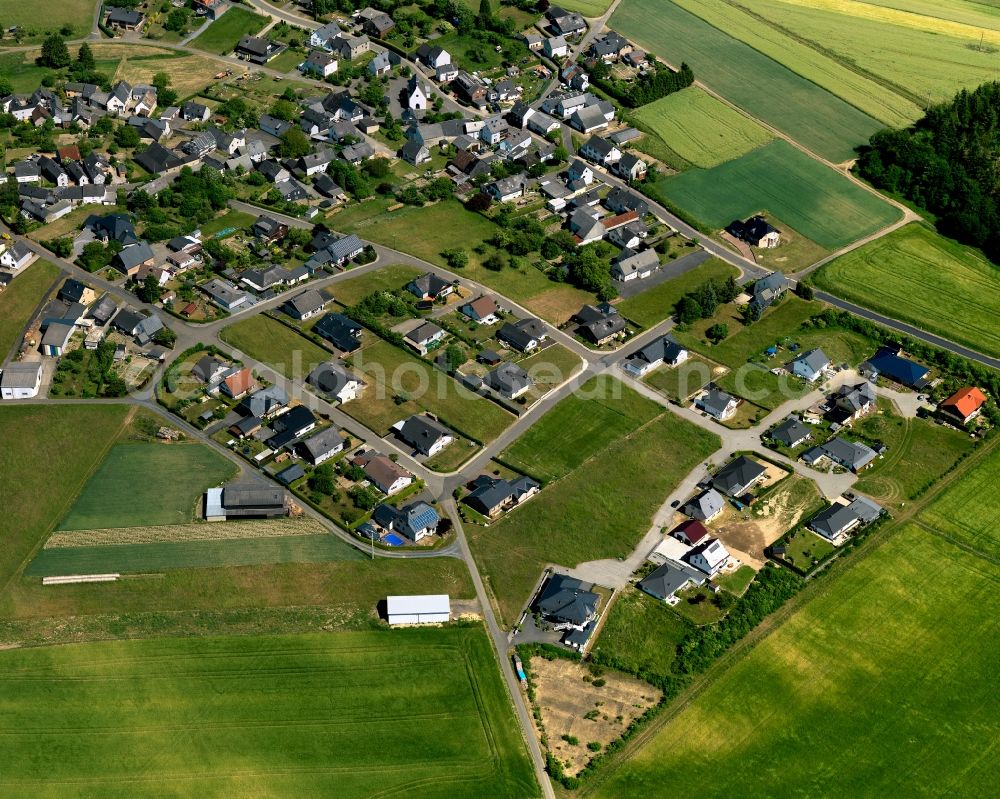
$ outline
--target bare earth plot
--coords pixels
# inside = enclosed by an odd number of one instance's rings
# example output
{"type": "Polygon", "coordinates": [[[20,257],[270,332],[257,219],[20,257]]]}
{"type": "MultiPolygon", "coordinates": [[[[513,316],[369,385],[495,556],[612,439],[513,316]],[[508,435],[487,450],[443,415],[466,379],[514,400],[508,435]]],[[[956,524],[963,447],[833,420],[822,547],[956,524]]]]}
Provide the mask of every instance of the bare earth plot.
{"type": "Polygon", "coordinates": [[[64,797],[71,794],[116,797],[156,794],[213,797],[256,795],[366,797],[376,794],[416,797],[536,797],[538,789],[487,637],[481,627],[305,635],[221,637],[98,643],[0,652],[0,700],[5,708],[0,730],[7,744],[0,791],[7,796],[64,797]]]}
{"type": "Polygon", "coordinates": [[[684,61],[692,67],[697,79],[755,117],[775,127],[820,155],[834,162],[844,162],[854,157],[854,148],[868,140],[872,134],[882,127],[882,123],[778,62],[720,30],[669,0],[624,0],[610,20],[611,27],[674,65],[684,61]]]}

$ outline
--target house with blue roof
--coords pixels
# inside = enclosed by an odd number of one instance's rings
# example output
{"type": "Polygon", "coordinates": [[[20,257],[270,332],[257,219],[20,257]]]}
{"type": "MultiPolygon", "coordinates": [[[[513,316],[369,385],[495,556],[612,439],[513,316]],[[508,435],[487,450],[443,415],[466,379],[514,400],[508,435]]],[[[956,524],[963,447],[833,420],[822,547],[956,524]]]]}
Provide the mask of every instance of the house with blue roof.
{"type": "Polygon", "coordinates": [[[417,501],[398,509],[388,504],[379,505],[374,511],[372,519],[377,525],[387,531],[402,534],[415,543],[426,537],[435,533],[440,520],[438,513],[427,503],[423,501],[417,501]]]}
{"type": "Polygon", "coordinates": [[[873,356],[860,366],[860,372],[871,379],[882,376],[892,381],[911,388],[920,389],[927,385],[928,368],[899,355],[899,348],[890,346],[884,346],[879,348],[873,356]]]}

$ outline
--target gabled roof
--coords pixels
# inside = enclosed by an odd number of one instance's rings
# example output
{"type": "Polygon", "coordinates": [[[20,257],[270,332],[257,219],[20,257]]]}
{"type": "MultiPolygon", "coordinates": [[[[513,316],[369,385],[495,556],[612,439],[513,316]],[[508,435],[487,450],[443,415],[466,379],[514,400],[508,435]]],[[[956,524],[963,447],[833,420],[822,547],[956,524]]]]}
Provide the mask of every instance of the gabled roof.
{"type": "Polygon", "coordinates": [[[795,416],[789,416],[775,427],[771,433],[772,438],[787,446],[793,446],[811,436],[811,431],[810,427],[802,422],[795,416]]]}
{"type": "Polygon", "coordinates": [[[671,531],[671,535],[682,533],[692,545],[697,545],[705,538],[709,536],[709,532],[702,522],[696,519],[690,519],[684,521],[678,525],[671,531]]]}
{"type": "Polygon", "coordinates": [[[301,446],[308,454],[313,461],[320,459],[332,453],[338,452],[344,448],[344,439],[337,427],[331,426],[308,438],[301,442],[301,446]]]}
{"type": "Polygon", "coordinates": [[[386,491],[400,478],[413,477],[408,471],[387,457],[373,452],[369,452],[355,458],[353,462],[364,470],[365,476],[381,490],[386,491]]]}
{"type": "Polygon", "coordinates": [[[812,373],[821,372],[824,368],[830,364],[830,360],[820,348],[814,348],[800,355],[792,361],[793,366],[797,364],[802,364],[812,373]]]}
{"type": "Polygon", "coordinates": [[[338,362],[326,362],[317,366],[310,374],[307,379],[309,383],[325,393],[336,396],[347,386],[352,382],[356,383],[360,382],[356,376],[338,362]]]}
{"type": "Polygon", "coordinates": [[[712,478],[712,486],[728,494],[737,493],[756,480],[766,474],[766,469],[758,463],[745,456],[741,455],[719,470],[712,478]]]}
{"type": "Polygon", "coordinates": [[[694,547],[688,554],[687,559],[693,563],[696,556],[701,556],[706,562],[710,570],[715,570],[718,566],[726,561],[729,557],[728,551],[722,542],[716,538],[711,538],[694,547]]]}
{"type": "Polygon", "coordinates": [[[721,416],[735,399],[733,396],[713,386],[697,402],[698,405],[711,414],[717,416],[721,416]]]}
{"type": "Polygon", "coordinates": [[[704,575],[688,566],[671,563],[664,563],[637,584],[638,588],[659,599],[666,599],[691,583],[702,584],[706,581],[704,575]]]}
{"type": "Polygon", "coordinates": [[[445,427],[425,416],[419,415],[413,415],[400,424],[398,431],[400,438],[423,454],[427,454],[433,446],[442,439],[451,435],[445,427]]]}
{"type": "Polygon", "coordinates": [[[433,273],[428,272],[412,280],[407,287],[410,292],[419,297],[428,296],[434,297],[452,285],[449,281],[444,279],[433,273]]]}

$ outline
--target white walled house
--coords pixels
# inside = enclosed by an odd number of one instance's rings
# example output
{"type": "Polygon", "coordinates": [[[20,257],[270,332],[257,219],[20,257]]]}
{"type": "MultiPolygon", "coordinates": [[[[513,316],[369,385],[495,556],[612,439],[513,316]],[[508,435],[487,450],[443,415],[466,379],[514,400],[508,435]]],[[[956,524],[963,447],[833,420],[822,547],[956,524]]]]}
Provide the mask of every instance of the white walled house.
{"type": "Polygon", "coordinates": [[[0,397],[6,400],[29,399],[38,395],[41,382],[42,368],[41,361],[32,363],[11,363],[5,368],[0,376],[0,397]]]}

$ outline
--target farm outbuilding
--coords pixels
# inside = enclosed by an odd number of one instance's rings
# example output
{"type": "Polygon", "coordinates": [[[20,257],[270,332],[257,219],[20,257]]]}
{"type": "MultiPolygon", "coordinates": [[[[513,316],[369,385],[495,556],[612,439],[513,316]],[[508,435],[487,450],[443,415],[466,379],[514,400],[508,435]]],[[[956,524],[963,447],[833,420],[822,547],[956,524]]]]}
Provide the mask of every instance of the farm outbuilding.
{"type": "Polygon", "coordinates": [[[450,597],[446,595],[419,595],[387,596],[387,618],[390,625],[433,624],[444,623],[450,621],[450,597]]]}

